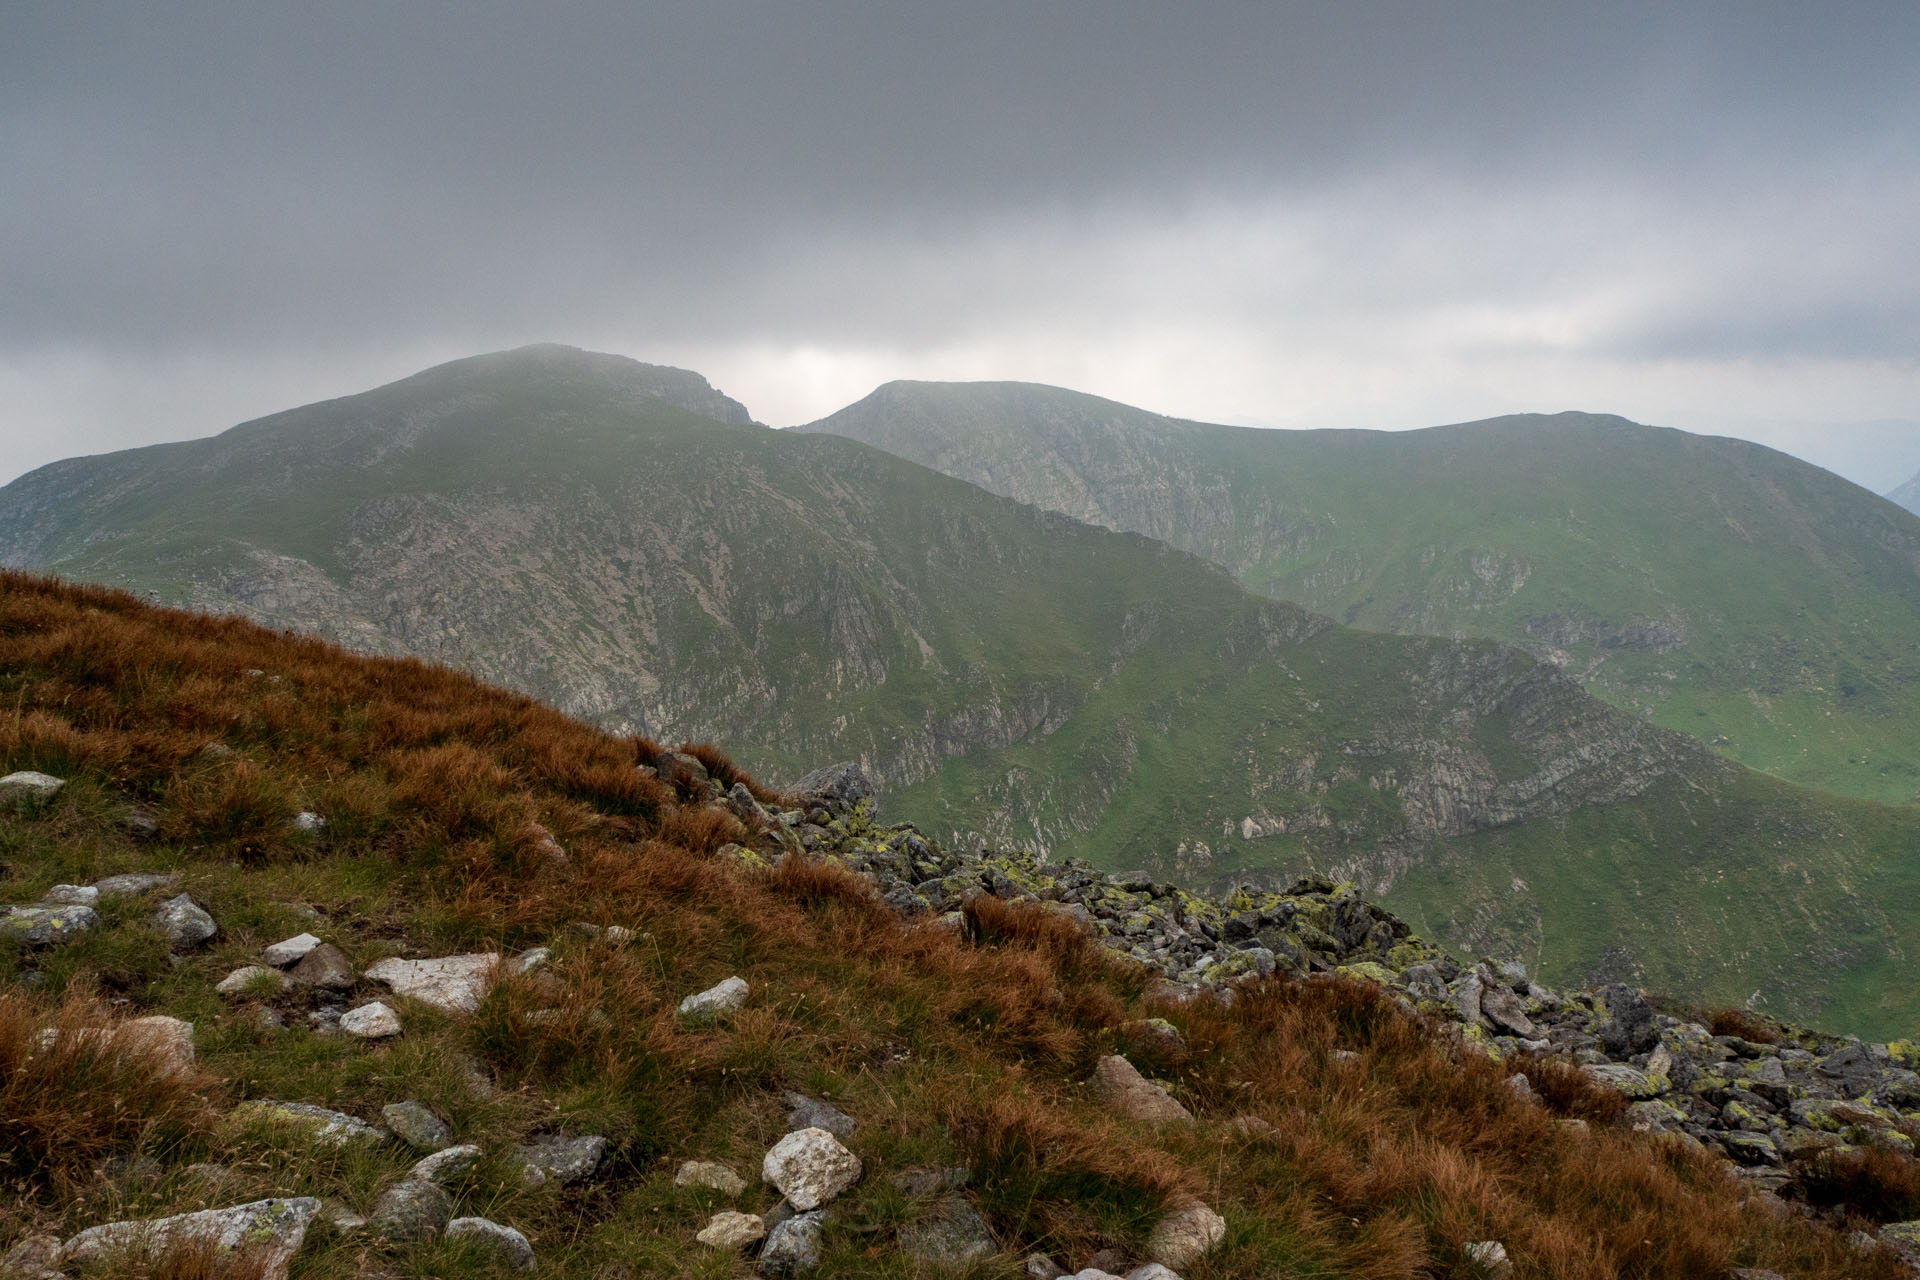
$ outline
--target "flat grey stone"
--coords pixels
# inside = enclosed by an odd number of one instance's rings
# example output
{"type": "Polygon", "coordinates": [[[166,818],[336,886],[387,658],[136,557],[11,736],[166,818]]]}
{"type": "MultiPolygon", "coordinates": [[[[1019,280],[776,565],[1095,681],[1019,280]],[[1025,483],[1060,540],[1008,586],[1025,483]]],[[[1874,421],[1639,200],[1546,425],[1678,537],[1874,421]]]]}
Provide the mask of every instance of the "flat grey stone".
{"type": "Polygon", "coordinates": [[[388,1128],[400,1139],[417,1150],[427,1153],[439,1152],[452,1144],[454,1135],[451,1127],[423,1103],[415,1099],[383,1106],[382,1116],[388,1128]]]}
{"type": "Polygon", "coordinates": [[[465,1217],[452,1220],[446,1225],[445,1235],[448,1240],[458,1239],[482,1245],[516,1270],[529,1270],[536,1266],[536,1256],[526,1237],[517,1230],[480,1217],[465,1217]]]}
{"type": "Polygon", "coordinates": [[[417,1162],[408,1172],[408,1178],[430,1181],[445,1185],[457,1184],[478,1166],[483,1156],[482,1148],[473,1144],[462,1144],[441,1149],[417,1162]]]}
{"type": "Polygon", "coordinates": [[[763,1161],[763,1180],[780,1191],[795,1208],[803,1212],[812,1210],[831,1200],[857,1183],[862,1173],[862,1161],[825,1129],[807,1128],[787,1134],[768,1151],[763,1161]]]}
{"type": "Polygon", "coordinates": [[[543,1175],[564,1185],[590,1178],[597,1172],[607,1153],[609,1144],[605,1138],[597,1135],[572,1138],[557,1134],[537,1137],[515,1149],[514,1156],[518,1164],[538,1170],[543,1175]]]}
{"type": "Polygon", "coordinates": [[[787,1121],[788,1133],[808,1128],[823,1129],[841,1139],[850,1138],[859,1123],[852,1117],[840,1111],[824,1101],[795,1091],[788,1091],[784,1096],[788,1106],[787,1121]]]}
{"type": "Polygon", "coordinates": [[[770,1229],[759,1256],[758,1274],[769,1277],[788,1277],[804,1274],[817,1268],[820,1262],[822,1239],[827,1214],[817,1210],[797,1214],[782,1221],[770,1229]]]}
{"type": "Polygon", "coordinates": [[[167,935],[174,951],[188,950],[199,946],[211,938],[219,931],[212,917],[187,894],[181,894],[162,903],[153,915],[153,923],[167,935]]]}
{"type": "Polygon", "coordinates": [[[331,944],[322,944],[308,952],[286,975],[295,986],[311,987],[327,990],[345,990],[351,988],[358,979],[343,952],[331,944]]]}
{"type": "Polygon", "coordinates": [[[263,1280],[285,1280],[289,1263],[296,1254],[321,1203],[311,1197],[266,1199],[226,1208],[182,1214],[164,1218],[110,1223],[84,1230],[68,1240],[62,1249],[65,1263],[93,1262],[115,1252],[138,1250],[158,1251],[174,1241],[207,1243],[220,1252],[231,1252],[245,1246],[264,1263],[263,1280]]]}
{"type": "Polygon", "coordinates": [[[452,1216],[453,1200],[447,1191],[432,1181],[410,1179],[394,1184],[381,1193],[368,1216],[367,1229],[378,1238],[398,1242],[431,1240],[446,1229],[452,1216]]]}
{"type": "Polygon", "coordinates": [[[41,905],[78,905],[93,906],[100,896],[97,887],[60,884],[51,887],[42,897],[41,905]]]}
{"type": "Polygon", "coordinates": [[[170,888],[177,884],[179,878],[177,874],[145,873],[124,873],[99,879],[92,886],[102,898],[118,896],[139,896],[156,890],[170,888]]]}
{"type": "Polygon", "coordinates": [[[378,962],[365,971],[365,977],[387,984],[396,993],[451,1012],[473,1013],[489,987],[500,960],[499,954],[490,952],[420,960],[391,958],[378,962]]]}
{"type": "Polygon", "coordinates": [[[46,1276],[59,1276],[62,1242],[56,1237],[44,1234],[31,1234],[19,1240],[0,1257],[0,1276],[10,1280],[40,1280],[46,1276]]]}
{"type": "Polygon", "coordinates": [[[390,1137],[387,1131],[350,1115],[309,1104],[281,1102],[263,1099],[242,1103],[233,1113],[237,1119],[256,1120],[306,1129],[316,1146],[342,1146],[357,1140],[383,1141],[390,1137]]]}
{"type": "Polygon", "coordinates": [[[83,905],[66,906],[6,907],[4,915],[0,915],[0,935],[11,937],[31,946],[46,946],[70,940],[98,926],[99,918],[93,908],[83,905]]]}
{"type": "Polygon", "coordinates": [[[725,1013],[738,1009],[745,1003],[749,993],[749,983],[737,976],[733,976],[706,990],[687,997],[679,1003],[677,1011],[680,1018],[690,1022],[710,1021],[725,1013]]]}
{"type": "Polygon", "coordinates": [[[304,932],[266,947],[261,954],[262,963],[277,968],[284,968],[294,965],[321,944],[321,940],[310,933],[304,932]]]}
{"type": "Polygon", "coordinates": [[[383,1039],[398,1035],[404,1030],[399,1016],[389,1005],[377,1001],[354,1008],[342,1015],[339,1022],[339,1029],[345,1033],[361,1039],[383,1039]]]}

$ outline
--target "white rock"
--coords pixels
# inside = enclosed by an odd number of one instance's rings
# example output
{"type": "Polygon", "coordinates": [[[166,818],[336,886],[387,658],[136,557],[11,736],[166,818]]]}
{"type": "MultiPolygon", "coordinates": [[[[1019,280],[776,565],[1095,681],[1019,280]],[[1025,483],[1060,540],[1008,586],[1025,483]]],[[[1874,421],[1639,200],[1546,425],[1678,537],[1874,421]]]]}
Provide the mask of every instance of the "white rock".
{"type": "Polygon", "coordinates": [[[1513,1267],[1503,1243],[1488,1241],[1467,1243],[1464,1247],[1464,1253],[1469,1262],[1479,1268],[1480,1274],[1491,1280],[1505,1280],[1513,1275],[1513,1267]]]}
{"type": "Polygon", "coordinates": [[[746,1188],[746,1181],[724,1164],[707,1161],[688,1161],[679,1166],[674,1179],[675,1186],[697,1186],[716,1190],[728,1196],[739,1196],[746,1188]]]}
{"type": "Polygon", "coordinates": [[[296,831],[307,834],[317,834],[324,830],[327,824],[325,819],[320,815],[311,811],[299,811],[293,819],[293,825],[296,831]]]}
{"type": "Polygon", "coordinates": [[[1158,1263],[1150,1262],[1129,1271],[1122,1280],[1181,1280],[1181,1276],[1158,1263]]]}
{"type": "Polygon", "coordinates": [[[100,895],[98,889],[92,886],[84,886],[61,884],[51,887],[42,897],[41,902],[48,905],[75,905],[92,906],[96,904],[100,895]]]}
{"type": "Polygon", "coordinates": [[[691,1021],[706,1021],[739,1008],[744,1004],[749,993],[749,985],[743,978],[733,976],[706,990],[687,997],[681,1001],[678,1007],[679,1016],[691,1021]]]}
{"type": "Polygon", "coordinates": [[[40,772],[28,770],[11,773],[0,778],[0,807],[23,804],[41,803],[51,799],[66,785],[64,780],[40,772]]]}
{"type": "Polygon", "coordinates": [[[321,940],[310,933],[303,932],[295,936],[273,944],[264,949],[261,957],[264,964],[278,968],[284,968],[294,965],[321,944],[321,940]]]}
{"type": "Polygon", "coordinates": [[[782,1193],[796,1209],[805,1212],[824,1204],[854,1185],[862,1174],[861,1160],[824,1129],[808,1128],[787,1134],[767,1152],[763,1162],[763,1179],[782,1193]]]}
{"type": "Polygon", "coordinates": [[[158,1251],[175,1241],[204,1242],[220,1252],[231,1252],[245,1245],[263,1263],[262,1280],[283,1280],[321,1203],[311,1196],[257,1201],[227,1208],[182,1214],[164,1218],[110,1223],[84,1230],[65,1242],[62,1256],[67,1264],[91,1262],[115,1252],[158,1251]]]}
{"type": "Polygon", "coordinates": [[[222,995],[245,995],[254,990],[256,982],[264,987],[270,980],[276,989],[283,989],[289,985],[286,976],[275,969],[260,965],[249,965],[235,970],[217,984],[215,990],[222,995]]]}
{"type": "Polygon", "coordinates": [[[707,1226],[695,1235],[698,1242],[718,1250],[737,1251],[764,1238],[766,1231],[763,1219],[758,1215],[729,1211],[714,1214],[707,1226]]]}
{"type": "Polygon", "coordinates": [[[374,1039],[385,1038],[400,1034],[402,1030],[401,1020],[395,1011],[382,1002],[373,1002],[353,1009],[342,1015],[339,1025],[342,1032],[364,1039],[374,1039]]]}
{"type": "Polygon", "coordinates": [[[1149,1260],[1175,1270],[1192,1265],[1225,1238],[1226,1221],[1202,1202],[1193,1201],[1170,1212],[1156,1225],[1148,1240],[1145,1252],[1149,1260]]]}
{"type": "Polygon", "coordinates": [[[364,976],[384,983],[397,993],[452,1012],[473,1013],[490,986],[500,959],[499,954],[490,952],[422,960],[386,959],[366,969],[364,976]]]}

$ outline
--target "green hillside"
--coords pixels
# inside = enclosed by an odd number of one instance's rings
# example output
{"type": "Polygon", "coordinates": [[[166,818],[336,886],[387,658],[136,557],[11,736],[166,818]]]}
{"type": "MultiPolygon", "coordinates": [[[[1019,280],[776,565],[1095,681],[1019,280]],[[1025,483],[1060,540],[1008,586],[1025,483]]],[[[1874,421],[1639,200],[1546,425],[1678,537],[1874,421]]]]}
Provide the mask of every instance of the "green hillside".
{"type": "Polygon", "coordinates": [[[997,492],[1113,528],[1141,532],[1225,565],[1247,586],[1371,630],[1499,638],[1560,665],[1599,697],[1696,737],[1748,766],[1831,792],[1902,804],[1920,795],[1920,519],[1831,474],[1765,447],[1590,415],[1520,416],[1412,432],[1268,431],[1188,423],[1060,389],[1023,384],[892,384],[810,428],[863,440],[997,492]]]}
{"type": "MultiPolygon", "coordinates": [[[[1500,644],[1357,631],[1241,588],[1222,570],[1166,545],[1027,507],[849,439],[782,432],[700,415],[717,395],[697,377],[543,347],[462,361],[371,392],[294,410],[206,440],[55,464],[0,490],[0,553],[7,561],[319,633],[363,650],[440,658],[626,732],[724,742],[761,775],[787,779],[824,760],[859,758],[880,780],[891,808],[945,834],[976,832],[1117,868],[1157,868],[1195,885],[1283,881],[1311,867],[1358,879],[1456,944],[1516,954],[1556,979],[1612,967],[1705,999],[1742,1000],[1757,989],[1770,1008],[1812,1020],[1864,1008],[1920,920],[1911,878],[1920,814],[1813,799],[1589,697],[1555,668],[1500,644]],[[1617,830],[1608,860],[1633,874],[1560,868],[1569,829],[1617,830]],[[1779,893],[1771,840],[1785,841],[1820,880],[1779,893]],[[1682,823],[1690,805],[1743,816],[1697,841],[1682,823]],[[1477,865],[1508,859],[1523,877],[1444,878],[1470,852],[1477,865]],[[1565,904],[1598,894],[1609,931],[1565,917],[1565,904]],[[1722,908],[1723,876],[1752,894],[1738,918],[1722,908]]],[[[1854,1026],[1904,1031],[1920,1020],[1920,993],[1898,986],[1854,1026]]]]}

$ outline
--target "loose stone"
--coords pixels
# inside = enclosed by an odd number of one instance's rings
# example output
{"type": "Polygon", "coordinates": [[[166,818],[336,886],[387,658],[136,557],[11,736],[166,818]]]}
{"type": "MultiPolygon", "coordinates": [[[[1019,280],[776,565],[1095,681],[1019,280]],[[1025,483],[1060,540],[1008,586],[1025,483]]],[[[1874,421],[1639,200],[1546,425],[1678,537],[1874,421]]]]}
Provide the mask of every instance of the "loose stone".
{"type": "Polygon", "coordinates": [[[399,1016],[392,1008],[381,1002],[374,1002],[354,1008],[341,1016],[339,1026],[341,1031],[361,1039],[380,1039],[399,1035],[403,1029],[399,1016]]]}
{"type": "Polygon", "coordinates": [[[767,1152],[763,1162],[763,1180],[778,1190],[799,1210],[805,1212],[829,1201],[854,1185],[862,1174],[862,1162],[825,1129],[809,1128],[787,1134],[767,1152]]]}
{"type": "Polygon", "coordinates": [[[764,1238],[767,1233],[763,1219],[757,1215],[730,1211],[723,1211],[713,1215],[706,1227],[695,1236],[699,1243],[724,1251],[738,1251],[764,1238]]]}
{"type": "Polygon", "coordinates": [[[446,1226],[445,1235],[448,1240],[458,1239],[481,1245],[517,1270],[530,1270],[536,1266],[536,1256],[526,1237],[517,1230],[481,1217],[465,1217],[451,1220],[446,1226]]]}
{"type": "Polygon", "coordinates": [[[680,1002],[677,1012],[681,1019],[694,1023],[713,1021],[723,1014],[740,1008],[745,1002],[749,993],[749,983],[737,976],[733,976],[706,990],[687,997],[680,1002]]]}

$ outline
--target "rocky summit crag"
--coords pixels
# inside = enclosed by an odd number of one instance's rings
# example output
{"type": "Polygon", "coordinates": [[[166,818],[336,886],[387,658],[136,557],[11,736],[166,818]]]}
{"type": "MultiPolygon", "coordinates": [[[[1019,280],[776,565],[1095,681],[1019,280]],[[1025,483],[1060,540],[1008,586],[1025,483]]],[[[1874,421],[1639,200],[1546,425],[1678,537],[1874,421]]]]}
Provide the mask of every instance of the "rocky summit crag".
{"type": "MultiPolygon", "coordinates": [[[[1581,1065],[1593,1079],[1627,1099],[1626,1122],[1638,1130],[1682,1135],[1720,1151],[1742,1177],[1770,1193],[1792,1187],[1795,1170],[1861,1147],[1911,1154],[1920,1135],[1920,1042],[1870,1043],[1754,1018],[1733,1019],[1758,1039],[1710,1031],[1709,1018],[1655,1010],[1644,992],[1621,982],[1572,992],[1533,983],[1519,962],[1465,964],[1418,937],[1397,916],[1362,897],[1354,884],[1304,878],[1283,892],[1241,889],[1217,898],[1198,895],[1149,877],[1106,874],[1077,859],[1054,865],[1023,851],[947,850],[909,824],[876,825],[874,797],[851,763],[808,776],[800,792],[813,806],[755,817],[786,847],[845,865],[872,878],[890,907],[910,918],[935,913],[957,930],[967,928],[959,909],[976,895],[1039,903],[1089,929],[1113,950],[1155,970],[1185,998],[1230,997],[1241,979],[1329,974],[1383,985],[1409,1009],[1456,1029],[1469,1042],[1500,1061],[1554,1054],[1581,1065]]],[[[756,856],[738,845],[721,852],[750,861],[756,856]]]]}

